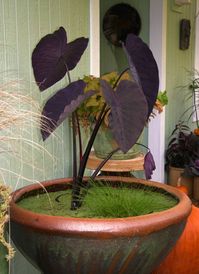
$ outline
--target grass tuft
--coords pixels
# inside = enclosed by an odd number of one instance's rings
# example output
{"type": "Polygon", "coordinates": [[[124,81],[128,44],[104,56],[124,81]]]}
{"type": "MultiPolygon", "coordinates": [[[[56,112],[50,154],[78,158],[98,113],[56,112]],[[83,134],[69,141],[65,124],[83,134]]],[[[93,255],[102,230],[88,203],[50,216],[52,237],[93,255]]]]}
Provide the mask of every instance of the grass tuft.
{"type": "Polygon", "coordinates": [[[78,209],[74,211],[70,210],[71,189],[57,192],[49,192],[48,195],[44,194],[37,194],[37,197],[28,197],[20,201],[19,204],[24,208],[40,213],[52,215],[76,217],[99,218],[118,218],[143,215],[161,211],[171,208],[177,204],[177,199],[169,194],[158,191],[152,187],[148,188],[142,188],[138,187],[128,188],[125,186],[120,184],[114,187],[111,186],[107,183],[91,183],[91,186],[87,189],[87,193],[82,200],[82,206],[78,209]],[[51,201],[51,205],[49,202],[49,196],[51,201]],[[57,202],[58,195],[59,197],[57,202]]]}

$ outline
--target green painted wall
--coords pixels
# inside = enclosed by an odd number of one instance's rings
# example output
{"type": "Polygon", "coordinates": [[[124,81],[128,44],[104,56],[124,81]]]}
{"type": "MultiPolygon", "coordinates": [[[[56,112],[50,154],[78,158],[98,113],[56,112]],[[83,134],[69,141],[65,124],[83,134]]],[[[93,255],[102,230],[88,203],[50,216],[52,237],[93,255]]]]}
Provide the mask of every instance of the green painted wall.
{"type": "MultiPolygon", "coordinates": [[[[0,44],[1,48],[0,63],[2,77],[12,77],[21,79],[23,83],[25,91],[43,106],[44,102],[52,93],[63,85],[65,80],[44,92],[40,93],[34,82],[31,65],[31,52],[41,37],[46,34],[55,30],[62,25],[68,30],[68,40],[70,41],[79,36],[89,36],[89,0],[79,1],[80,0],[67,1],[61,0],[57,1],[49,0],[37,0],[33,1],[21,0],[0,0],[0,44]],[[81,15],[79,12],[81,9],[81,15]]],[[[22,175],[38,180],[56,177],[61,177],[70,174],[70,162],[71,154],[67,139],[69,139],[69,127],[67,121],[55,132],[56,136],[48,139],[45,143],[42,142],[39,133],[33,130],[28,137],[43,146],[53,156],[53,160],[43,151],[39,153],[32,149],[28,153],[30,163],[30,167],[24,163],[22,167],[14,161],[7,166],[17,172],[22,169],[22,175]],[[32,168],[31,163],[35,166],[32,168]]],[[[88,48],[77,68],[72,74],[72,78],[89,73],[89,50],[88,48]]],[[[15,184],[14,180],[11,176],[9,183],[15,184]]],[[[19,154],[24,149],[19,146],[19,154]]]]}
{"type": "MultiPolygon", "coordinates": [[[[89,0],[6,0],[0,0],[0,80],[4,81],[8,78],[21,79],[24,87],[24,93],[30,95],[42,106],[44,102],[56,89],[61,87],[65,80],[41,94],[34,82],[31,65],[31,52],[41,37],[46,34],[52,32],[62,25],[67,31],[69,41],[81,36],[89,37],[89,0]]],[[[23,144],[19,143],[17,149],[17,157],[8,157],[8,155],[1,155],[1,167],[20,174],[32,180],[44,180],[50,178],[54,178],[67,176],[71,174],[71,147],[69,146],[70,136],[70,129],[67,121],[55,131],[55,137],[49,138],[44,144],[38,131],[32,128],[27,133],[26,137],[35,142],[43,148],[37,150],[33,148],[24,148],[23,144]],[[49,152],[53,157],[48,156],[49,152]],[[43,150],[47,149],[48,153],[43,150]]],[[[11,272],[15,274],[39,273],[35,269],[28,264],[24,258],[17,253],[15,257],[11,272]]],[[[72,79],[89,73],[89,47],[80,62],[78,68],[72,74],[72,79]]],[[[4,178],[8,184],[14,188],[16,187],[17,177],[10,174],[4,175],[4,178]]],[[[25,183],[30,183],[25,180],[20,179],[17,188],[25,183]]]]}
{"type": "MultiPolygon", "coordinates": [[[[190,101],[187,101],[188,85],[190,82],[191,76],[191,72],[193,72],[194,66],[194,55],[195,33],[195,24],[196,2],[197,1],[193,0],[191,4],[187,5],[177,8],[173,4],[174,1],[170,0],[168,2],[167,25],[167,36],[166,69],[166,89],[168,93],[169,100],[169,104],[166,108],[166,145],[168,142],[168,137],[171,133],[175,125],[178,121],[184,112],[191,103],[190,101]],[[185,50],[179,50],[179,27],[181,19],[191,19],[191,34],[190,45],[189,49],[185,50]]],[[[194,126],[192,121],[190,119],[190,126],[194,126]]],[[[183,118],[187,121],[187,115],[183,118]]]]}

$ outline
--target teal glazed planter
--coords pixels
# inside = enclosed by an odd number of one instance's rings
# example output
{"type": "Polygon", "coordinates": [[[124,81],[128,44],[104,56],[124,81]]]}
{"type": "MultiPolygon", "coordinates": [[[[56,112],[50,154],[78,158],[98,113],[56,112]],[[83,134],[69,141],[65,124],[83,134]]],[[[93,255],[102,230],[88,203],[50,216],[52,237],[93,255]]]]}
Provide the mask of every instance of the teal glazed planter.
{"type": "Polygon", "coordinates": [[[0,243],[0,274],[8,274],[8,262],[6,258],[7,251],[5,247],[0,243]]]}
{"type": "MultiPolygon", "coordinates": [[[[179,203],[174,207],[168,210],[143,216],[111,219],[66,218],[57,216],[56,217],[39,214],[20,208],[15,202],[31,192],[31,196],[35,190],[41,189],[41,186],[36,184],[27,186],[14,192],[12,197],[10,214],[11,224],[12,238],[15,244],[25,256],[28,259],[39,269],[45,274],[148,274],[152,272],[166,256],[176,242],[183,230],[188,216],[191,210],[191,203],[189,199],[186,195],[174,188],[158,183],[150,182],[133,178],[118,178],[127,183],[138,183],[146,185],[154,186],[167,191],[179,199],[179,203]]],[[[42,183],[49,191],[66,188],[71,179],[59,179],[42,183]]],[[[117,177],[106,178],[106,180],[117,181],[117,177]]]]}

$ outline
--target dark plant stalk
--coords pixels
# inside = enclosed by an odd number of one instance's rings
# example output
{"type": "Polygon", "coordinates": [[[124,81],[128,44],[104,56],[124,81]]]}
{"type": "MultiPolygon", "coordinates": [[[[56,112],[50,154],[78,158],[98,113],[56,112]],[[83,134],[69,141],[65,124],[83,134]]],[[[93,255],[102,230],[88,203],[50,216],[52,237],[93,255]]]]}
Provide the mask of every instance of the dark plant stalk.
{"type": "Polygon", "coordinates": [[[146,146],[146,145],[139,143],[135,142],[137,143],[134,144],[139,145],[145,148],[149,151],[150,151],[149,147],[146,146]]]}
{"type": "Polygon", "coordinates": [[[79,144],[79,158],[81,162],[82,157],[82,153],[83,155],[82,150],[82,142],[81,131],[80,127],[79,118],[77,112],[75,112],[75,116],[76,120],[77,129],[79,144]]]}
{"type": "MultiPolygon", "coordinates": [[[[72,113],[72,133],[73,137],[72,135],[73,145],[73,182],[75,183],[77,176],[77,153],[76,136],[76,125],[77,115],[74,111],[74,113],[72,113]]],[[[67,69],[67,73],[69,84],[71,84],[71,79],[70,74],[66,63],[65,65],[67,69]]]]}
{"type": "Polygon", "coordinates": [[[98,173],[101,169],[112,156],[112,155],[118,151],[119,151],[119,148],[116,148],[116,149],[109,153],[110,154],[106,157],[107,158],[103,160],[96,169],[92,175],[91,178],[92,179],[94,180],[98,173]]]}
{"type": "Polygon", "coordinates": [[[100,127],[101,124],[106,114],[106,104],[104,104],[104,105],[97,120],[94,128],[88,143],[86,149],[82,158],[82,162],[81,160],[80,165],[78,176],[79,181],[82,182],[83,177],[87,161],[92,147],[96,136],[100,127]]]}
{"type": "MultiPolygon", "coordinates": [[[[80,186],[78,182],[77,173],[77,152],[76,133],[76,127],[77,129],[77,130],[79,138],[79,143],[80,155],[82,152],[82,147],[81,134],[79,125],[79,121],[78,116],[76,112],[72,113],[72,130],[73,138],[72,136],[73,144],[73,177],[72,190],[71,209],[72,210],[76,209],[78,206],[78,201],[76,201],[78,196],[80,192],[80,186]]],[[[69,83],[71,83],[71,80],[69,71],[67,67],[67,64],[65,64],[67,69],[67,74],[69,83]]],[[[82,155],[79,156],[82,157],[82,155]]]]}
{"type": "Polygon", "coordinates": [[[113,89],[116,87],[119,81],[124,73],[130,69],[128,68],[127,68],[121,72],[118,78],[113,87],[113,89]]]}
{"type": "Polygon", "coordinates": [[[77,179],[77,157],[76,140],[76,132],[75,123],[76,125],[75,119],[76,121],[75,113],[72,113],[72,121],[73,141],[73,179],[72,196],[71,205],[71,209],[73,209],[75,205],[74,206],[75,197],[76,197],[78,192],[79,192],[78,188],[77,179]]]}
{"type": "MultiPolygon", "coordinates": [[[[80,186],[83,185],[83,178],[87,162],[94,142],[99,129],[103,121],[106,114],[109,109],[107,109],[107,104],[105,103],[101,111],[97,120],[94,128],[88,143],[85,151],[81,159],[80,164],[79,170],[75,185],[76,187],[74,191],[75,191],[75,197],[73,197],[71,205],[72,205],[71,209],[73,210],[77,209],[80,205],[80,202],[77,197],[80,197],[80,186]]],[[[121,73],[114,85],[113,88],[114,89],[124,73],[129,69],[127,68],[121,73]]],[[[98,173],[101,167],[101,164],[99,169],[99,167],[97,168],[98,172],[96,173],[98,173]]],[[[114,154],[117,151],[113,151],[114,154]]],[[[111,154],[110,158],[112,156],[111,154]]]]}
{"type": "Polygon", "coordinates": [[[73,181],[73,193],[76,194],[72,196],[71,209],[71,210],[75,210],[80,207],[81,203],[80,198],[80,188],[83,184],[83,178],[85,170],[89,155],[95,139],[96,135],[101,124],[103,120],[106,113],[105,111],[106,107],[106,104],[104,104],[96,123],[94,129],[87,145],[86,149],[80,162],[79,170],[77,178],[75,184],[73,181]]]}

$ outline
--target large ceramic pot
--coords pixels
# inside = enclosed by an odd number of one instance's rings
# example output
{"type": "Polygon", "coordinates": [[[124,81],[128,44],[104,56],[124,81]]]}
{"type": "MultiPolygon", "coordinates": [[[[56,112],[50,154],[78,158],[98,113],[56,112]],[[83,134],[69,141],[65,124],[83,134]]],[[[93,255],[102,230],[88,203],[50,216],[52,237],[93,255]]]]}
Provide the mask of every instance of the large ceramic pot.
{"type": "MultiPolygon", "coordinates": [[[[143,216],[123,218],[111,219],[68,218],[56,216],[56,217],[39,214],[20,208],[16,203],[18,200],[39,190],[43,191],[40,185],[36,184],[27,186],[14,192],[12,197],[10,215],[11,223],[12,239],[16,245],[25,256],[45,274],[109,274],[149,274],[165,257],[180,236],[184,228],[188,216],[191,210],[191,203],[188,197],[184,193],[166,185],[133,178],[119,178],[126,183],[145,185],[157,187],[160,192],[165,191],[178,198],[179,202],[175,207],[158,213],[154,213],[143,216]]],[[[42,183],[48,191],[66,188],[71,179],[59,179],[42,183]]],[[[105,177],[109,181],[118,181],[117,177],[113,177],[109,178],[105,177]]]]}
{"type": "Polygon", "coordinates": [[[8,274],[8,262],[6,258],[7,251],[5,247],[0,243],[0,274],[8,274]]]}

